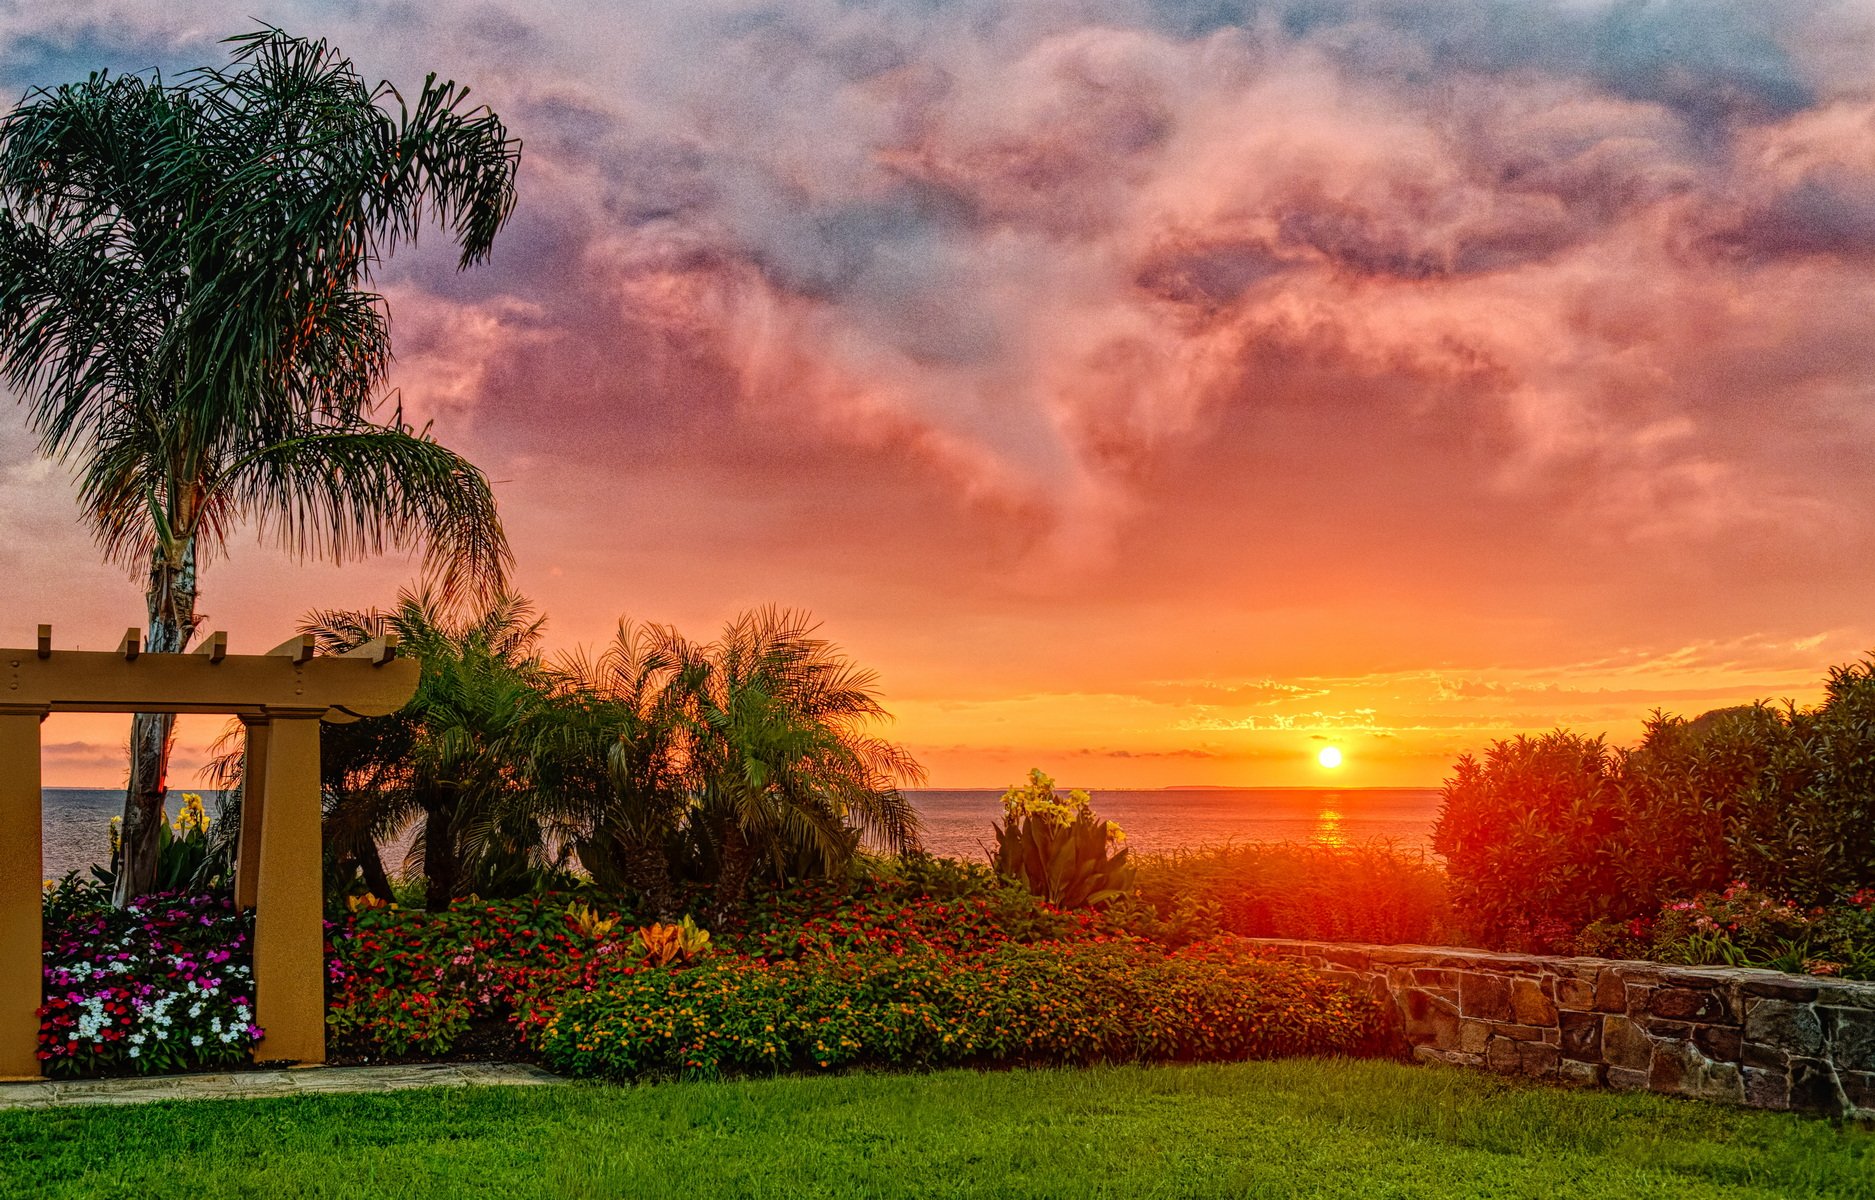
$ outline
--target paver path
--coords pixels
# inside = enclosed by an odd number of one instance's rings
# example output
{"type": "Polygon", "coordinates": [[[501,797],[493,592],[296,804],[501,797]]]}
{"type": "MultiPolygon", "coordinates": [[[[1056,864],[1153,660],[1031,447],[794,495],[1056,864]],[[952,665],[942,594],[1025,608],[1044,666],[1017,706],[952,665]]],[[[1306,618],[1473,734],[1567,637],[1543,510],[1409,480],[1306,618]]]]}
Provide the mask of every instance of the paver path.
{"type": "Polygon", "coordinates": [[[264,1098],[312,1093],[377,1092],[444,1086],[491,1085],[529,1086],[565,1082],[559,1077],[529,1065],[500,1063],[446,1063],[385,1066],[317,1067],[137,1078],[0,1083],[0,1109],[43,1108],[76,1105],[122,1105],[164,1100],[264,1098]]]}

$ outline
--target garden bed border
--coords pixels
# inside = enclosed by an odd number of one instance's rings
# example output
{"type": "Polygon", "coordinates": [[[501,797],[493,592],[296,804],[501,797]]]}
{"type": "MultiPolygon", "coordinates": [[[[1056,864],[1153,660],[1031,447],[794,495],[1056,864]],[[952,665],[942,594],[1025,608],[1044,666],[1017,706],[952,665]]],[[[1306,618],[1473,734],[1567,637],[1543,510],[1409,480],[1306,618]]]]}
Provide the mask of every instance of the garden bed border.
{"type": "Polygon", "coordinates": [[[1344,943],[1260,938],[1246,939],[1269,956],[1299,961],[1372,992],[1388,1020],[1387,1041],[1403,1056],[1568,1083],[1657,1092],[1765,1108],[1875,1119],[1875,983],[1743,968],[1676,966],[1650,962],[1497,953],[1454,947],[1344,943]]]}

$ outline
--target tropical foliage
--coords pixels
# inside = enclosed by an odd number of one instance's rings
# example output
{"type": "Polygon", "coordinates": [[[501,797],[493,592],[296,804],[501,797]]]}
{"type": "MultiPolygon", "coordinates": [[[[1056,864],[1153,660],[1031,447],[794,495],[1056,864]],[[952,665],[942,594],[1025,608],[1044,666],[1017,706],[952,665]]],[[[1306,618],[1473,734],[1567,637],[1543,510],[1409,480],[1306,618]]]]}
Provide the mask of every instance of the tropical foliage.
{"type": "MultiPolygon", "coordinates": [[[[183,793],[176,817],[171,821],[165,817],[159,830],[154,884],[160,892],[220,894],[232,886],[234,839],[227,834],[226,823],[210,818],[200,793],[183,793]]],[[[110,857],[106,865],[93,865],[90,875],[109,893],[115,891],[115,883],[122,864],[123,845],[120,819],[113,818],[110,833],[110,857]]]]}
{"type": "Polygon", "coordinates": [[[1125,895],[1134,877],[1124,848],[1116,848],[1125,836],[1115,823],[1097,818],[1086,793],[1075,789],[1064,798],[1056,794],[1051,777],[1034,768],[1027,783],[1008,790],[1002,798],[1004,820],[994,826],[996,870],[1022,882],[1036,895],[1053,904],[1072,908],[1109,903],[1125,895]]]}
{"type": "Polygon", "coordinates": [[[465,895],[515,896],[541,886],[568,885],[576,862],[602,891],[629,891],[658,919],[675,919],[683,894],[708,886],[719,918],[733,908],[757,874],[772,881],[841,874],[863,843],[892,854],[917,847],[917,816],[899,786],[922,776],[909,754],[871,730],[884,717],[873,674],[855,666],[802,614],[768,608],[739,616],[712,643],[696,644],[667,628],[625,624],[599,656],[547,663],[539,650],[543,622],[524,600],[504,596],[483,611],[459,618],[434,595],[413,592],[389,612],[316,613],[304,625],[325,650],[342,651],[391,633],[423,665],[415,697],[399,715],[327,727],[322,740],[327,840],[342,892],[351,877],[386,901],[393,886],[376,847],[415,825],[410,865],[422,871],[432,912],[465,895]]]}
{"type": "Polygon", "coordinates": [[[378,845],[415,824],[410,865],[422,868],[428,906],[439,911],[453,898],[473,892],[510,893],[530,887],[538,871],[559,861],[535,811],[538,765],[560,743],[551,680],[540,655],[543,621],[523,599],[506,595],[465,616],[455,615],[434,592],[406,593],[391,611],[314,613],[302,625],[324,651],[338,653],[391,634],[421,668],[414,698],[397,715],[323,727],[321,745],[328,852],[335,858],[341,880],[353,865],[366,886],[382,899],[391,899],[389,875],[378,857],[378,845]]]}
{"type": "MultiPolygon", "coordinates": [[[[475,467],[402,419],[374,420],[391,353],[383,298],[367,290],[375,264],[434,217],[460,246],[463,268],[484,259],[512,209],[519,149],[492,111],[467,105],[468,89],[430,77],[409,104],[387,82],[369,86],[334,47],[266,29],[232,39],[232,67],[194,70],[180,79],[104,73],[32,94],[0,122],[0,377],[21,395],[43,452],[77,467],[82,515],[109,559],[147,577],[148,651],[181,652],[197,630],[198,572],[242,522],[252,522],[291,553],[342,562],[389,547],[419,546],[444,588],[497,586],[510,558],[487,481],[475,467]]],[[[119,903],[153,887],[172,717],[144,713],[134,720],[119,903]]]]}

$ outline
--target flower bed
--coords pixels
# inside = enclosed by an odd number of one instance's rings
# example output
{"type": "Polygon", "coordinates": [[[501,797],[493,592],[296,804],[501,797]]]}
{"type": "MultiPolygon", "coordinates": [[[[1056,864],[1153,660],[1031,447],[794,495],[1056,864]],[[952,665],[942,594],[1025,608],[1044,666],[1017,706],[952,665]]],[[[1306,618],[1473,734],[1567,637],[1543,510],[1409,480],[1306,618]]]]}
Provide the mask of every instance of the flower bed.
{"type": "Polygon", "coordinates": [[[1839,904],[1807,909],[1736,882],[1725,890],[1665,904],[1657,918],[1593,922],[1565,944],[1572,953],[1603,957],[1645,959],[1673,964],[1756,967],[1787,972],[1875,980],[1875,889],[1863,889],[1839,904]]]}
{"type": "Polygon", "coordinates": [[[729,932],[728,940],[749,956],[769,959],[861,951],[898,953],[925,948],[956,954],[984,950],[1010,942],[1065,941],[1098,937],[1110,932],[1107,922],[1091,911],[1067,912],[1040,901],[1018,886],[975,882],[929,888],[916,881],[869,879],[846,885],[809,884],[772,894],[750,903],[744,928],[729,932]]]}
{"type": "Polygon", "coordinates": [[[371,1057],[440,1056],[453,1052],[475,1031],[505,1048],[514,1041],[510,1018],[522,999],[540,990],[554,990],[582,960],[609,942],[614,931],[582,930],[569,914],[567,897],[545,896],[522,900],[459,903],[437,914],[393,908],[367,909],[328,924],[328,1024],[335,1054],[371,1057]]]}
{"type": "Polygon", "coordinates": [[[1234,1060],[1288,1054],[1354,1052],[1376,1028],[1374,1001],[1307,969],[1259,958],[1228,942],[1168,953],[1144,943],[1125,942],[1009,944],[958,956],[927,949],[818,955],[772,961],[740,955],[709,958],[682,970],[648,969],[604,958],[589,966],[583,986],[542,1000],[524,1022],[547,1063],[572,1074],[628,1078],[649,1074],[717,1075],[723,1072],[875,1066],[924,1067],[952,1064],[1069,1064],[1094,1062],[1234,1060]]]}
{"type": "MultiPolygon", "coordinates": [[[[328,1021],[335,1055],[373,1058],[448,1055],[469,1047],[514,1054],[524,1050],[515,1015],[532,1000],[582,985],[582,966],[597,957],[635,963],[628,946],[635,928],[629,916],[609,907],[593,912],[567,895],[548,894],[531,899],[459,903],[442,913],[370,907],[328,924],[328,1021]]],[[[1104,935],[1105,925],[1091,913],[1065,913],[1034,900],[1025,891],[971,877],[928,889],[921,881],[883,880],[793,888],[752,901],[738,926],[718,932],[720,949],[763,960],[852,953],[973,952],[1015,942],[1093,939],[1104,935]]]]}
{"type": "Polygon", "coordinates": [[[49,1075],[68,1076],[190,1070],[245,1062],[262,1031],[254,1023],[250,946],[253,921],[224,898],[159,893],[118,912],[69,881],[65,893],[49,896],[39,1057],[49,1075]]]}

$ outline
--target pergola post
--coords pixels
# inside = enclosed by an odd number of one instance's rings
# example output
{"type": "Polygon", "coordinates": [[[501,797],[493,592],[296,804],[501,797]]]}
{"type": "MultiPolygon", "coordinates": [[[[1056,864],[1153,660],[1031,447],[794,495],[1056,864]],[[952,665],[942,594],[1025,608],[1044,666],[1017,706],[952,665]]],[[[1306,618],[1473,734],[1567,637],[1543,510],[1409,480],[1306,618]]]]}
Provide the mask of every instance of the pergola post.
{"type": "Polygon", "coordinates": [[[264,808],[261,816],[258,842],[253,961],[258,1000],[257,1021],[265,1033],[255,1052],[256,1060],[286,1060],[309,1064],[325,1062],[325,1036],[322,835],[319,755],[320,712],[270,713],[270,731],[265,736],[264,808]]]}
{"type": "Polygon", "coordinates": [[[242,780],[242,800],[235,872],[234,897],[238,909],[247,910],[255,908],[258,893],[260,851],[267,790],[268,753],[270,725],[266,717],[242,717],[245,739],[245,759],[242,780]]]}
{"type": "Polygon", "coordinates": [[[42,1074],[37,1056],[42,985],[42,859],[40,727],[45,709],[0,707],[0,1079],[32,1079],[42,1074]]]}

